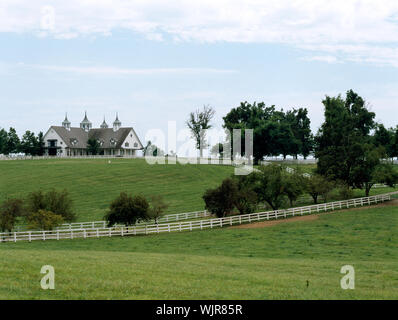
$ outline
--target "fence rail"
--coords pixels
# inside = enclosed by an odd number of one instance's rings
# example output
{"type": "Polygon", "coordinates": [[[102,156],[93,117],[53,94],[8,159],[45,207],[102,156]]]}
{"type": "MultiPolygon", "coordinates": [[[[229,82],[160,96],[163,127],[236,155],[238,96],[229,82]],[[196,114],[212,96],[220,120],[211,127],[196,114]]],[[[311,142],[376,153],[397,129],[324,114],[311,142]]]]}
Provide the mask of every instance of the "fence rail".
{"type": "MultiPolygon", "coordinates": [[[[205,210],[203,211],[199,211],[184,213],[172,214],[163,216],[158,219],[158,223],[167,222],[177,221],[207,217],[211,216],[211,214],[205,210]]],[[[66,223],[59,226],[54,230],[68,230],[75,229],[98,228],[106,228],[107,222],[103,220],[99,221],[80,222],[72,223],[66,223]]],[[[18,232],[26,229],[27,226],[21,225],[16,227],[17,231],[18,232]]],[[[137,225],[143,225],[149,223],[144,221],[142,222],[138,222],[137,225]]],[[[116,227],[122,227],[123,225],[117,223],[116,227]]]]}
{"type": "Polygon", "coordinates": [[[140,225],[125,227],[118,226],[107,228],[86,228],[50,231],[33,231],[6,233],[0,233],[0,242],[34,241],[35,240],[54,240],[84,238],[93,238],[119,236],[128,236],[143,235],[166,232],[176,232],[198,230],[209,229],[239,224],[270,220],[323,212],[373,204],[391,200],[391,196],[398,193],[398,191],[386,194],[327,203],[289,209],[264,212],[202,220],[178,222],[164,224],[140,225]]]}

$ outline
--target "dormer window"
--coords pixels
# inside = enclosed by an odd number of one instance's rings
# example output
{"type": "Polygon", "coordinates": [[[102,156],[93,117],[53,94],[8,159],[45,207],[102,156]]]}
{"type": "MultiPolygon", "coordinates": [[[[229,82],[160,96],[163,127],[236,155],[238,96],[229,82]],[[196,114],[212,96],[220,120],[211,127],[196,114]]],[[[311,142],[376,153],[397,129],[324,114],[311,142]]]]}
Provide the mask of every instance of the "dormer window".
{"type": "Polygon", "coordinates": [[[78,140],[75,138],[71,138],[70,141],[73,146],[77,145],[78,144],[78,140]]]}
{"type": "Polygon", "coordinates": [[[100,146],[102,147],[104,143],[104,141],[99,139],[97,140],[100,146]]]}
{"type": "Polygon", "coordinates": [[[116,143],[116,140],[113,138],[110,139],[110,144],[113,145],[117,144],[116,143]]]}

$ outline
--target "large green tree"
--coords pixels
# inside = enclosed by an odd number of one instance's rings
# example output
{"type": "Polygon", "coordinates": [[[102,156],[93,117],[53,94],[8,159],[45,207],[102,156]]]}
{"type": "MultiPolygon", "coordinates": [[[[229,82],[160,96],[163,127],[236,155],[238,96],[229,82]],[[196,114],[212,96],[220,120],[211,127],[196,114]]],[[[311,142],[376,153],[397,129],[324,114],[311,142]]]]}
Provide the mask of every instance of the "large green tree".
{"type": "Polygon", "coordinates": [[[8,134],[6,130],[2,128],[0,131],[0,154],[7,154],[8,142],[8,134]]]}
{"type": "Polygon", "coordinates": [[[20,140],[14,128],[10,128],[7,135],[7,143],[6,147],[5,154],[16,153],[20,151],[20,140]]]}
{"type": "MultiPolygon", "coordinates": [[[[223,118],[224,122],[223,127],[232,133],[232,129],[241,129],[242,141],[244,141],[245,129],[253,129],[253,154],[256,164],[266,156],[277,156],[282,155],[285,159],[288,154],[296,157],[300,154],[307,158],[312,149],[312,136],[310,128],[310,121],[307,110],[303,108],[286,112],[282,110],[276,110],[275,106],[266,107],[263,102],[251,104],[247,102],[242,102],[239,107],[234,108],[223,118]]],[[[242,156],[245,148],[244,143],[242,143],[242,156]]]]}
{"type": "Polygon", "coordinates": [[[38,143],[37,139],[34,133],[28,130],[29,131],[26,131],[21,140],[20,145],[20,151],[26,154],[31,155],[36,155],[37,151],[37,147],[38,143]]]}
{"type": "Polygon", "coordinates": [[[316,150],[315,155],[318,160],[317,172],[333,180],[340,180],[351,186],[358,184],[356,171],[366,170],[363,160],[366,151],[365,144],[369,143],[370,139],[369,133],[375,126],[374,120],[375,114],[367,109],[365,101],[357,94],[351,90],[347,92],[345,100],[341,96],[333,97],[326,96],[323,102],[325,109],[325,120],[320,129],[316,137],[316,150]]]}

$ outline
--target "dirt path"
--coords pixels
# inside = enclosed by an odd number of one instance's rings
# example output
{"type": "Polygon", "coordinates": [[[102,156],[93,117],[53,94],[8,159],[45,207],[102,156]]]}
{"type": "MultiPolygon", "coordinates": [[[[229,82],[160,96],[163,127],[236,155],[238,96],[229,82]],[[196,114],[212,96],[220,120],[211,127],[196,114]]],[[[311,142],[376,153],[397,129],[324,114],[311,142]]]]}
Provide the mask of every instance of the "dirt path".
{"type": "Polygon", "coordinates": [[[270,221],[265,221],[254,223],[246,224],[235,226],[229,228],[236,229],[242,229],[261,228],[273,226],[282,223],[302,221],[311,221],[319,219],[319,216],[328,214],[332,214],[336,212],[346,212],[364,210],[377,207],[381,207],[398,206],[398,199],[393,199],[395,200],[388,201],[380,204],[368,206],[363,206],[350,209],[332,211],[318,214],[314,214],[283,219],[272,220],[270,221]]]}

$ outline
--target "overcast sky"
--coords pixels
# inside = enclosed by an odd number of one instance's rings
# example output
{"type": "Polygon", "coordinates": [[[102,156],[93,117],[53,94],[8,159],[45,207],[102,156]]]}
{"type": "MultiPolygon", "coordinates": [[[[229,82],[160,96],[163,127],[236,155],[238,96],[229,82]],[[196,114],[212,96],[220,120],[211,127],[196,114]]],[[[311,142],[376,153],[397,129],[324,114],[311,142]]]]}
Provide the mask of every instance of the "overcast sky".
{"type": "Polygon", "coordinates": [[[95,127],[99,126],[105,115],[108,125],[112,123],[117,111],[124,126],[133,126],[143,141],[147,130],[157,128],[166,129],[168,120],[177,121],[178,129],[183,127],[190,111],[208,104],[216,109],[215,126],[221,128],[223,116],[242,101],[261,101],[279,108],[308,107],[315,131],[323,120],[322,99],[327,95],[343,94],[349,89],[356,91],[367,101],[379,120],[387,126],[398,125],[398,1],[282,0],[202,0],[198,1],[144,0],[135,1],[115,0],[74,0],[62,1],[0,0],[0,127],[15,127],[20,135],[24,130],[46,131],[50,125],[60,125],[66,112],[73,125],[78,126],[86,110],[95,127]]]}

